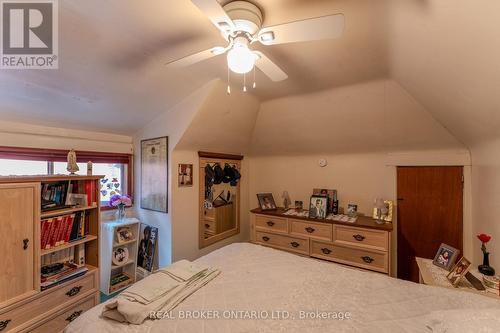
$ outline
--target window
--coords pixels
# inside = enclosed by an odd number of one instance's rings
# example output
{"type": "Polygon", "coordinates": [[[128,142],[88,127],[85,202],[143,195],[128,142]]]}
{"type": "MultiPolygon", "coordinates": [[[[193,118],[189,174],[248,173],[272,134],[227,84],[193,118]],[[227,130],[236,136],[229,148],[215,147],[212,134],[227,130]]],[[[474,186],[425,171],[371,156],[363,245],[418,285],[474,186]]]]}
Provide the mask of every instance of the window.
{"type": "MultiPolygon", "coordinates": [[[[101,182],[101,205],[104,207],[108,204],[110,197],[115,194],[127,194],[132,196],[132,155],[128,154],[81,152],[77,151],[77,163],[80,169],[77,174],[82,175],[86,175],[87,171],[87,161],[93,161],[93,175],[105,175],[101,182]]],[[[57,150],[33,149],[20,148],[0,147],[0,176],[21,175],[44,175],[67,174],[66,165],[67,167],[66,159],[67,151],[57,150]]]]}

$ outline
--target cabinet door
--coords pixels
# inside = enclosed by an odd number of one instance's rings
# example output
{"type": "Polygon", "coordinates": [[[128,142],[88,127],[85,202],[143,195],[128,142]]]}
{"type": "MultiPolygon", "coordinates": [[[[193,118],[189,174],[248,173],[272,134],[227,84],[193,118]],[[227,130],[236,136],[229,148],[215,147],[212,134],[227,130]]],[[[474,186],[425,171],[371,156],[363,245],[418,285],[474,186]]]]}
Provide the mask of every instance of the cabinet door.
{"type": "Polygon", "coordinates": [[[36,183],[21,183],[19,184],[0,184],[0,307],[30,296],[38,292],[39,280],[38,264],[39,260],[39,205],[40,185],[36,183]]]}

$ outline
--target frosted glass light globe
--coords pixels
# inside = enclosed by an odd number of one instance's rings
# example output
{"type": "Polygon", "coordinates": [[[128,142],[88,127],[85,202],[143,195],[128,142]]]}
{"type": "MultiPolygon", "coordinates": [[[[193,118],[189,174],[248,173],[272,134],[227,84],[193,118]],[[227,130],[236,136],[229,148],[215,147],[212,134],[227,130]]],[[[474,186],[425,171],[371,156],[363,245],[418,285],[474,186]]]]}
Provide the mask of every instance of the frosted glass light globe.
{"type": "Polygon", "coordinates": [[[250,72],[253,68],[255,64],[256,58],[255,54],[249,50],[247,46],[243,44],[235,44],[232,49],[228,52],[227,56],[228,66],[233,72],[240,74],[244,74],[250,72]]]}

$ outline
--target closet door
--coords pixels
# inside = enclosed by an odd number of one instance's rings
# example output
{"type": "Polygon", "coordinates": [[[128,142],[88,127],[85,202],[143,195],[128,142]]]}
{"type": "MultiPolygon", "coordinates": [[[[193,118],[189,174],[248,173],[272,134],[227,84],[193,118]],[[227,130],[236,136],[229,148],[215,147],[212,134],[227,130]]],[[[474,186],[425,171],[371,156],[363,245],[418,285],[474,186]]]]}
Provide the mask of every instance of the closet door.
{"type": "Polygon", "coordinates": [[[39,183],[20,183],[18,184],[0,184],[0,307],[28,297],[38,292],[39,280],[38,264],[39,260],[39,203],[40,187],[39,183]]]}

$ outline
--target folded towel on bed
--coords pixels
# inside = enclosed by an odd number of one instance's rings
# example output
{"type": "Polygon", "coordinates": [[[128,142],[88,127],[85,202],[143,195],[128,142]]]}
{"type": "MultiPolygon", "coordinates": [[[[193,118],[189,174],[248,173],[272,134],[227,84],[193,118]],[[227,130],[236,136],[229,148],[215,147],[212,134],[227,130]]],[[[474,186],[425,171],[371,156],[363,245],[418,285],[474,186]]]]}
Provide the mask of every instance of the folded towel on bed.
{"type": "MultiPolygon", "coordinates": [[[[215,278],[221,272],[214,268],[200,268],[201,270],[196,273],[183,272],[183,267],[191,267],[185,263],[183,263],[172,272],[166,274],[164,270],[155,273],[138,282],[138,286],[134,285],[108,303],[103,307],[102,316],[108,318],[122,322],[128,322],[134,324],[140,324],[149,317],[152,312],[159,311],[169,312],[189,296],[215,278]],[[190,278],[183,282],[179,282],[170,275],[176,275],[177,279],[190,278]],[[156,285],[159,283],[165,283],[165,286],[156,285]]],[[[191,271],[196,270],[192,267],[191,271]]]]}
{"type": "Polygon", "coordinates": [[[166,274],[178,281],[183,282],[187,281],[193,278],[198,274],[207,269],[207,267],[203,267],[195,264],[187,260],[181,260],[165,268],[159,270],[159,272],[166,274]]]}

